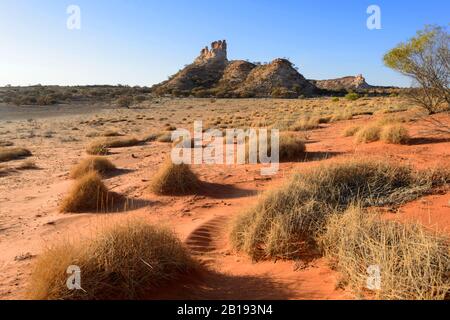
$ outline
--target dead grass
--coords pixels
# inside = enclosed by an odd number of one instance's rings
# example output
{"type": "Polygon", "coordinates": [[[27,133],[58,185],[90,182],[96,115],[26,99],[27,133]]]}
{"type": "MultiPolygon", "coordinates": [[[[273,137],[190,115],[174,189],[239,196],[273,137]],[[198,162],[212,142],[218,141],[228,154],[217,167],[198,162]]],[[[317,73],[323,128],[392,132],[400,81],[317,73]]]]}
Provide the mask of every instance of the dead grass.
{"type": "Polygon", "coordinates": [[[92,143],[88,145],[88,146],[86,149],[86,153],[90,155],[105,155],[109,154],[109,150],[102,142],[96,141],[92,143]]]}
{"type": "MultiPolygon", "coordinates": [[[[302,160],[305,156],[306,150],[306,146],[303,140],[293,134],[281,134],[279,142],[279,161],[297,161],[302,160]]],[[[272,151],[270,147],[271,145],[269,142],[268,149],[269,149],[268,153],[272,151]]]]}
{"type": "Polygon", "coordinates": [[[92,171],[86,174],[74,182],[74,184],[68,194],[64,199],[60,206],[60,211],[68,213],[91,212],[91,211],[98,212],[104,212],[113,206],[116,195],[109,192],[99,176],[96,172],[92,171]]]}
{"type": "Polygon", "coordinates": [[[84,159],[77,164],[70,172],[70,178],[75,179],[79,178],[83,176],[89,172],[93,171],[101,175],[104,175],[116,169],[113,163],[112,163],[107,159],[103,157],[90,157],[85,159],[84,159]]]}
{"type": "Polygon", "coordinates": [[[200,181],[187,164],[174,164],[170,161],[166,161],[166,163],[162,166],[153,179],[150,185],[150,190],[156,194],[167,195],[177,195],[194,194],[200,189],[200,181]]]}
{"type": "Polygon", "coordinates": [[[418,225],[409,223],[403,223],[382,220],[378,215],[371,214],[356,206],[352,206],[343,214],[331,214],[326,225],[326,229],[320,240],[323,250],[335,268],[343,274],[345,281],[357,292],[368,292],[365,288],[367,284],[369,266],[376,266],[380,267],[381,285],[380,290],[371,292],[379,299],[417,299],[424,300],[448,298],[450,290],[450,262],[449,239],[429,231],[418,225]]]}
{"type": "Polygon", "coordinates": [[[350,126],[344,129],[343,136],[346,137],[354,136],[361,128],[360,126],[350,126]]]}
{"type": "Polygon", "coordinates": [[[316,129],[320,127],[320,123],[319,118],[309,118],[305,119],[302,119],[296,122],[291,128],[292,131],[306,131],[316,129]]]}
{"type": "Polygon", "coordinates": [[[0,162],[4,162],[19,159],[25,157],[31,156],[32,154],[28,149],[22,148],[10,148],[0,147],[0,162]]]}
{"type": "Polygon", "coordinates": [[[361,143],[366,143],[378,141],[380,139],[381,131],[381,126],[372,124],[372,125],[367,126],[360,129],[356,134],[355,138],[356,142],[361,143]]]}
{"type": "Polygon", "coordinates": [[[108,148],[118,148],[135,146],[141,143],[141,141],[135,138],[116,138],[106,137],[108,138],[103,138],[92,142],[87,148],[86,152],[91,155],[107,155],[109,152],[108,148]]]}
{"type": "Polygon", "coordinates": [[[116,224],[102,229],[88,239],[77,241],[64,240],[46,249],[37,259],[31,278],[29,290],[31,299],[42,300],[69,300],[144,299],[156,292],[159,288],[183,274],[195,269],[196,265],[180,242],[172,232],[164,228],[150,225],[140,220],[132,220],[125,223],[116,224]],[[81,273],[81,286],[83,290],[68,290],[66,283],[68,277],[67,268],[72,265],[79,266],[81,273]]]}
{"type": "Polygon", "coordinates": [[[17,165],[16,169],[21,170],[34,170],[38,169],[38,167],[34,161],[30,160],[26,160],[18,166],[17,165]]]}
{"type": "Polygon", "coordinates": [[[408,144],[410,140],[410,136],[408,131],[403,125],[399,124],[394,124],[386,126],[382,129],[381,134],[381,140],[387,143],[394,144],[408,144]]]}
{"type": "Polygon", "coordinates": [[[141,141],[135,138],[108,138],[100,142],[107,148],[115,148],[130,147],[135,146],[141,143],[141,141]]]}
{"type": "Polygon", "coordinates": [[[171,143],[172,141],[172,136],[170,132],[163,132],[165,133],[160,133],[157,138],[156,141],[166,143],[171,143]]]}
{"type": "Polygon", "coordinates": [[[254,207],[245,212],[234,221],[231,232],[231,240],[235,248],[248,254],[255,260],[271,258],[289,258],[301,255],[304,251],[316,246],[316,237],[322,230],[327,216],[332,212],[345,210],[349,204],[359,201],[364,206],[396,206],[419,197],[430,192],[435,186],[450,183],[450,173],[446,171],[430,170],[418,172],[407,166],[399,165],[387,162],[368,159],[362,159],[320,166],[296,175],[286,184],[275,190],[267,192],[254,207]]]}

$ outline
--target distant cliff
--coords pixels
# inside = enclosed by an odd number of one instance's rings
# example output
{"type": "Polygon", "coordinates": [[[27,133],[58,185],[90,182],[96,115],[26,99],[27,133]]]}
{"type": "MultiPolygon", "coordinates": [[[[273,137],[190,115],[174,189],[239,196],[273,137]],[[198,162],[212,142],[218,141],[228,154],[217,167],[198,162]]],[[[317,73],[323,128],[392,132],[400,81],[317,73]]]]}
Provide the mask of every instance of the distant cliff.
{"type": "Polygon", "coordinates": [[[310,82],[320,89],[335,91],[350,90],[356,91],[361,90],[370,89],[374,86],[369,85],[361,74],[356,76],[349,76],[335,79],[323,80],[310,80],[310,82]]]}

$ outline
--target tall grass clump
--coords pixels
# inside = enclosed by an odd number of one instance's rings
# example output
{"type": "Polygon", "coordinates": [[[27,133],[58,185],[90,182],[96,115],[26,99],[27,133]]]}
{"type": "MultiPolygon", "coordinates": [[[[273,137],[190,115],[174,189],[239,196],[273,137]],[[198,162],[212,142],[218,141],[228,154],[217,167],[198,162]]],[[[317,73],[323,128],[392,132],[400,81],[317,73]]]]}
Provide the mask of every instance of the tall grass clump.
{"type": "Polygon", "coordinates": [[[68,239],[61,241],[45,250],[37,259],[31,277],[29,298],[39,300],[95,300],[144,299],[152,295],[162,286],[174,280],[181,275],[195,269],[195,264],[184,247],[172,232],[164,228],[151,225],[139,220],[132,220],[120,224],[116,224],[103,228],[90,237],[76,242],[68,239]],[[66,284],[68,277],[67,270],[70,265],[75,265],[79,267],[81,272],[81,286],[83,290],[69,290],[66,284]]]}
{"type": "Polygon", "coordinates": [[[81,177],[89,172],[94,171],[100,174],[100,175],[104,175],[116,169],[115,165],[107,159],[103,157],[91,157],[84,159],[75,166],[70,172],[69,178],[76,179],[81,177]]]}
{"type": "Polygon", "coordinates": [[[90,171],[79,179],[75,181],[69,192],[63,200],[60,206],[60,211],[63,212],[69,213],[90,212],[88,211],[102,212],[113,206],[114,200],[118,196],[108,191],[108,190],[102,181],[100,176],[94,171],[90,171]]]}
{"type": "Polygon", "coordinates": [[[153,179],[150,185],[150,190],[156,194],[165,195],[176,195],[195,194],[199,189],[201,184],[200,181],[187,164],[175,164],[168,160],[159,170],[153,179]]]}
{"type": "Polygon", "coordinates": [[[231,231],[231,239],[235,248],[248,254],[255,260],[271,258],[290,258],[300,255],[305,250],[316,246],[315,238],[322,230],[327,217],[331,212],[345,210],[349,204],[359,201],[363,206],[399,205],[429,192],[436,186],[450,182],[450,173],[443,171],[430,171],[418,172],[407,166],[367,159],[363,159],[327,165],[323,165],[295,175],[288,183],[276,190],[266,193],[254,207],[246,211],[234,221],[231,231]]]}
{"type": "Polygon", "coordinates": [[[360,126],[350,126],[346,128],[345,127],[343,134],[344,137],[350,137],[355,135],[361,128],[360,126]]]}
{"type": "Polygon", "coordinates": [[[408,131],[403,125],[397,124],[392,124],[394,125],[389,125],[383,128],[381,132],[381,140],[387,143],[394,144],[408,144],[410,140],[410,136],[408,131]]]}
{"type": "Polygon", "coordinates": [[[330,216],[326,224],[325,231],[320,238],[322,249],[335,268],[342,273],[345,282],[357,292],[366,287],[369,266],[376,266],[380,268],[380,289],[373,292],[378,299],[419,299],[424,300],[449,298],[450,290],[450,260],[449,239],[427,230],[416,224],[382,220],[379,215],[368,213],[358,206],[352,206],[343,214],[334,214],[330,216]]]}
{"type": "Polygon", "coordinates": [[[378,141],[380,138],[382,128],[380,126],[376,125],[371,125],[362,128],[357,132],[355,136],[356,142],[361,143],[366,143],[378,141]]]}
{"type": "Polygon", "coordinates": [[[304,118],[306,119],[302,119],[296,122],[291,128],[292,131],[306,131],[316,129],[320,127],[320,123],[319,118],[304,118]]]}

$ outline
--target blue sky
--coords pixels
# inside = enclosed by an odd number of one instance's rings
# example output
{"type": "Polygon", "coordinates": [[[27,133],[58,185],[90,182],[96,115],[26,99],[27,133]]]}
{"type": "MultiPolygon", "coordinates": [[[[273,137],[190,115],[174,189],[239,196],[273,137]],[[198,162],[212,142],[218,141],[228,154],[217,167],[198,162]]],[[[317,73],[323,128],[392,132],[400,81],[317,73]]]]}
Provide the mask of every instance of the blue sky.
{"type": "Polygon", "coordinates": [[[277,0],[225,0],[221,1],[193,0],[189,1],[116,0],[0,0],[0,27],[2,31],[0,42],[0,85],[58,84],[63,85],[88,84],[107,84],[150,85],[160,82],[190,62],[198,55],[201,48],[215,40],[227,39],[229,59],[243,59],[266,62],[278,57],[287,57],[299,67],[299,71],[309,79],[325,79],[362,73],[370,84],[408,86],[411,81],[382,66],[382,56],[387,50],[412,36],[426,24],[449,25],[450,0],[370,0],[293,0],[289,1],[277,0]],[[377,4],[381,9],[382,30],[369,30],[366,26],[367,15],[366,10],[370,4],[377,4]],[[67,7],[73,3],[81,8],[81,30],[70,30],[66,29],[67,7]]]}

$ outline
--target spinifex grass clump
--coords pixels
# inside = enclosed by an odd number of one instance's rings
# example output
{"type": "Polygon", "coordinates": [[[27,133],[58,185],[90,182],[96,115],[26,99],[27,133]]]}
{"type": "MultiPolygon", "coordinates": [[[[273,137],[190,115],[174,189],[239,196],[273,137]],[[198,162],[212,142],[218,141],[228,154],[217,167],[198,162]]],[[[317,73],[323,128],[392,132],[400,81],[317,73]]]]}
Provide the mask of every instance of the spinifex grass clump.
{"type": "Polygon", "coordinates": [[[320,166],[294,176],[289,183],[274,191],[269,192],[252,208],[242,215],[234,222],[231,233],[231,237],[234,247],[245,252],[255,259],[276,258],[289,258],[298,255],[307,248],[311,246],[316,247],[316,238],[323,228],[327,216],[332,212],[345,210],[348,205],[358,201],[364,206],[398,205],[417,198],[431,191],[433,187],[450,182],[450,176],[448,172],[431,171],[417,172],[407,166],[372,160],[355,160],[353,161],[320,166]]]}
{"type": "Polygon", "coordinates": [[[164,195],[176,195],[195,194],[200,188],[200,181],[187,164],[175,164],[168,160],[158,172],[151,183],[150,188],[153,193],[164,195]]]}
{"type": "Polygon", "coordinates": [[[387,143],[396,144],[408,144],[410,140],[410,136],[407,129],[403,126],[399,124],[392,124],[394,125],[389,125],[383,128],[381,132],[381,140],[387,143]]]}
{"type": "Polygon", "coordinates": [[[104,175],[116,169],[113,163],[110,162],[107,158],[101,157],[91,157],[84,159],[75,166],[70,172],[70,178],[75,179],[79,178],[83,176],[87,173],[91,171],[96,172],[101,175],[104,175]]]}
{"type": "Polygon", "coordinates": [[[0,162],[4,162],[31,156],[32,154],[28,149],[22,148],[12,148],[0,147],[0,162]]]}
{"type": "Polygon", "coordinates": [[[61,212],[73,213],[86,212],[106,212],[114,206],[114,200],[118,200],[118,195],[109,192],[97,172],[91,171],[86,174],[74,182],[74,184],[68,194],[64,199],[60,207],[61,212]]]}
{"type": "Polygon", "coordinates": [[[320,239],[321,247],[336,269],[342,273],[345,281],[357,292],[361,292],[367,285],[368,274],[367,269],[371,266],[379,268],[380,274],[379,290],[372,292],[380,299],[417,299],[424,300],[449,298],[450,290],[450,260],[449,239],[425,229],[421,225],[382,220],[380,216],[366,212],[358,206],[352,206],[343,214],[331,214],[327,222],[325,230],[320,239]]]}
{"type": "Polygon", "coordinates": [[[144,299],[155,293],[157,289],[183,274],[195,269],[195,264],[184,247],[171,231],[136,220],[110,226],[101,230],[90,238],[77,241],[64,240],[46,249],[37,259],[31,278],[29,291],[31,299],[63,300],[144,299]],[[66,283],[68,278],[67,270],[70,265],[79,266],[81,273],[81,290],[69,290],[66,283]]]}

